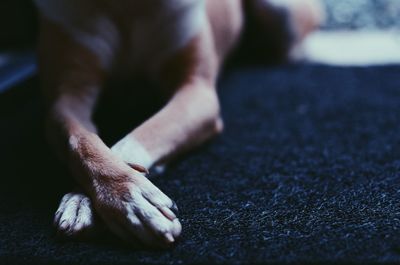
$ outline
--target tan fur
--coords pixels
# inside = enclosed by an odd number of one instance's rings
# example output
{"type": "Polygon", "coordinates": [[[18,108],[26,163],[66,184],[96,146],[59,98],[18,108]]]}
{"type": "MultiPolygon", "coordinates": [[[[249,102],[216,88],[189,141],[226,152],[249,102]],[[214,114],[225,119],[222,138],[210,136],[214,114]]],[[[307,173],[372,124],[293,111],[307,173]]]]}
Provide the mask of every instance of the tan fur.
{"type": "MultiPolygon", "coordinates": [[[[167,246],[174,242],[181,232],[181,225],[173,212],[175,204],[147,179],[143,174],[147,170],[140,165],[140,157],[145,156],[149,167],[173,159],[177,155],[201,144],[221,132],[223,128],[218,99],[215,86],[219,71],[227,55],[237,44],[244,25],[243,1],[267,1],[263,0],[186,0],[130,0],[116,1],[94,0],[66,2],[59,0],[65,7],[59,8],[53,0],[35,0],[43,13],[39,49],[40,66],[44,92],[48,103],[48,122],[49,136],[83,190],[83,193],[66,195],[56,216],[56,225],[69,236],[93,225],[87,217],[85,225],[68,221],[61,211],[76,209],[79,198],[89,196],[95,210],[114,233],[128,242],[140,242],[157,247],[167,246]],[[130,133],[120,143],[119,148],[108,148],[97,135],[96,127],[91,118],[94,106],[107,78],[121,72],[130,76],[142,74],[160,83],[160,94],[171,98],[161,110],[130,133]],[[138,161],[125,161],[121,158],[130,154],[120,154],[121,150],[138,151],[135,155],[138,161]]],[[[84,210],[89,208],[85,199],[84,210]]]]}

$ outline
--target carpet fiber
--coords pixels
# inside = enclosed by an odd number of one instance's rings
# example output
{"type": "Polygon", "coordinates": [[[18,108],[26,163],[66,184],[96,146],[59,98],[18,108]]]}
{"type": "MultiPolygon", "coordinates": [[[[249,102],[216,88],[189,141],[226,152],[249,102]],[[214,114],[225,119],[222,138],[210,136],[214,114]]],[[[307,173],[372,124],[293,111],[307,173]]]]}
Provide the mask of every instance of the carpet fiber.
{"type": "MultiPolygon", "coordinates": [[[[63,167],[53,156],[44,139],[42,105],[39,99],[37,81],[33,80],[0,96],[0,157],[1,161],[0,210],[0,264],[43,264],[57,262],[61,264],[164,264],[212,263],[237,264],[255,263],[264,264],[314,262],[319,264],[350,262],[359,264],[372,263],[395,263],[400,261],[400,67],[340,68],[312,65],[265,68],[236,68],[225,73],[220,82],[220,93],[226,128],[222,136],[173,165],[165,175],[156,178],[152,181],[177,202],[184,231],[180,243],[171,251],[150,251],[129,249],[111,238],[101,238],[92,242],[64,242],[56,239],[51,225],[54,212],[62,195],[72,189],[73,183],[63,167]]],[[[115,125],[108,123],[102,126],[111,129],[115,125]]],[[[109,130],[109,138],[117,137],[109,130]]]]}

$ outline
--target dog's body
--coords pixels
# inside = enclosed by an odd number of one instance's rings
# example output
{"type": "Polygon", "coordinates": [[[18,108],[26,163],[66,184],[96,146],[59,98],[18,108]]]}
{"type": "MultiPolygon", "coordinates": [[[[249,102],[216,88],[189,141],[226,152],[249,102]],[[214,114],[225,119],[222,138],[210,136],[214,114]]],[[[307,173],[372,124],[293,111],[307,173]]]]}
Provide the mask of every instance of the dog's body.
{"type": "MultiPolygon", "coordinates": [[[[215,85],[219,70],[230,51],[236,46],[243,31],[244,23],[244,5],[250,5],[259,18],[266,17],[264,23],[268,23],[268,15],[274,16],[273,0],[123,0],[117,1],[95,0],[35,0],[42,14],[39,53],[44,92],[49,104],[48,129],[50,140],[67,164],[83,191],[65,195],[56,214],[55,223],[61,233],[77,236],[94,227],[93,216],[95,210],[111,231],[128,242],[140,241],[150,246],[166,246],[174,242],[181,232],[181,226],[175,214],[176,205],[144,176],[146,169],[170,160],[177,155],[199,145],[222,131],[223,125],[220,115],[215,85]],[[132,76],[143,75],[159,83],[160,94],[169,98],[168,103],[157,113],[109,149],[97,135],[97,130],[91,119],[96,101],[103,88],[105,80],[116,75],[132,76]]],[[[286,0],[282,7],[288,10],[288,18],[294,22],[290,28],[299,40],[316,26],[321,18],[313,0],[304,1],[286,0]]]]}

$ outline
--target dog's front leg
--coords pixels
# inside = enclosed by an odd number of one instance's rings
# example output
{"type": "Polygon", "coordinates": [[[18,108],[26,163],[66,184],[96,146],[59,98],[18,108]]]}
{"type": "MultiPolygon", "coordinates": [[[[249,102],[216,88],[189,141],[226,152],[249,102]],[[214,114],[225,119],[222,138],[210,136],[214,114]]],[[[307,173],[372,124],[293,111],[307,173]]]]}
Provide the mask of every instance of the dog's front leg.
{"type": "Polygon", "coordinates": [[[70,169],[72,174],[83,189],[85,193],[69,194],[64,197],[56,214],[55,222],[59,230],[65,234],[72,235],[81,231],[86,227],[90,228],[93,214],[91,205],[114,233],[126,241],[134,243],[142,242],[150,246],[162,247],[171,244],[179,234],[181,230],[181,226],[173,211],[174,203],[156,187],[140,172],[131,168],[111,151],[102,141],[97,134],[91,117],[96,100],[102,85],[103,75],[98,58],[90,51],[75,42],[63,29],[48,21],[43,21],[40,42],[40,66],[44,90],[48,100],[48,122],[49,134],[62,157],[70,169]]]}
{"type": "Polygon", "coordinates": [[[168,72],[161,80],[166,84],[172,84],[172,87],[176,86],[171,98],[165,107],[114,145],[111,150],[125,162],[131,165],[147,168],[158,164],[162,164],[187,151],[203,143],[221,132],[223,128],[223,124],[220,114],[219,102],[215,85],[219,64],[219,60],[208,30],[200,34],[190,45],[165,65],[165,69],[174,69],[174,73],[168,72]]]}
{"type": "MultiPolygon", "coordinates": [[[[63,28],[41,16],[40,32],[38,49],[40,74],[43,92],[47,105],[46,130],[48,141],[60,158],[72,172],[77,172],[78,164],[74,163],[72,145],[76,144],[77,139],[86,139],[97,134],[97,129],[91,118],[94,106],[102,85],[102,72],[97,58],[82,46],[77,44],[63,28]]],[[[82,188],[77,188],[75,191],[64,196],[56,213],[54,223],[58,234],[72,236],[85,235],[94,230],[94,214],[91,201],[82,188]]],[[[73,173],[78,182],[88,183],[84,176],[80,177],[73,173]]]]}
{"type": "MultiPolygon", "coordinates": [[[[219,111],[219,104],[215,86],[215,72],[204,74],[197,71],[182,79],[185,80],[176,90],[167,105],[152,117],[117,143],[111,149],[112,153],[134,169],[134,171],[144,171],[140,168],[149,168],[157,163],[168,161],[174,158],[175,156],[199,145],[222,131],[223,124],[219,111]]],[[[180,234],[180,224],[175,215],[170,209],[171,207],[170,200],[161,192],[157,189],[153,188],[141,190],[144,197],[150,201],[153,207],[158,208],[165,216],[169,216],[174,224],[173,234],[168,236],[172,242],[180,234]]],[[[165,221],[159,218],[152,220],[148,217],[142,216],[143,219],[147,218],[152,228],[156,231],[165,226],[165,221]]],[[[103,219],[112,227],[113,218],[116,219],[111,215],[103,215],[103,219]]],[[[121,227],[114,228],[115,232],[122,236],[126,233],[121,227]]],[[[215,64],[209,67],[205,67],[207,70],[216,69],[215,64]]],[[[200,62],[196,60],[190,63],[200,64],[206,62],[200,62]]],[[[188,65],[184,64],[179,67],[187,69],[188,65]]],[[[75,207],[73,200],[68,206],[75,207]]],[[[70,200],[68,196],[65,200],[70,200]]],[[[139,209],[145,211],[147,209],[139,209]]]]}
{"type": "Polygon", "coordinates": [[[219,111],[219,106],[217,94],[213,85],[209,81],[199,79],[186,84],[175,93],[173,97],[164,108],[113,146],[112,151],[127,163],[136,166],[136,165],[148,168],[158,163],[163,163],[171,160],[176,156],[197,146],[221,132],[223,128],[223,123],[219,111]]]}
{"type": "Polygon", "coordinates": [[[158,76],[164,90],[171,95],[170,100],[161,110],[130,133],[111,148],[114,153],[123,160],[134,167],[139,167],[149,168],[157,164],[162,164],[172,159],[176,156],[201,144],[222,131],[223,123],[220,114],[219,102],[216,90],[216,80],[223,55],[218,53],[217,48],[210,24],[206,23],[198,34],[186,46],[166,60],[160,68],[158,76]]]}

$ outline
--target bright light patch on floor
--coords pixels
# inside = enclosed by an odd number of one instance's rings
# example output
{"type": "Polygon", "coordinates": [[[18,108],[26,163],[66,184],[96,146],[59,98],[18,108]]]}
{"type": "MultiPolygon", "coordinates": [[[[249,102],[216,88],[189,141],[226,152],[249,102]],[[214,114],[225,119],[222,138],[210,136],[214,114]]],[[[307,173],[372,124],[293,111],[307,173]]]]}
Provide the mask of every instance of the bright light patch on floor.
{"type": "Polygon", "coordinates": [[[320,31],[309,36],[304,43],[304,55],[306,60],[311,62],[335,65],[355,65],[357,66],[370,65],[400,64],[400,31],[324,31],[320,31]]]}

